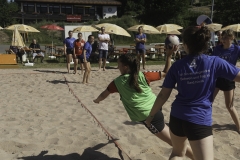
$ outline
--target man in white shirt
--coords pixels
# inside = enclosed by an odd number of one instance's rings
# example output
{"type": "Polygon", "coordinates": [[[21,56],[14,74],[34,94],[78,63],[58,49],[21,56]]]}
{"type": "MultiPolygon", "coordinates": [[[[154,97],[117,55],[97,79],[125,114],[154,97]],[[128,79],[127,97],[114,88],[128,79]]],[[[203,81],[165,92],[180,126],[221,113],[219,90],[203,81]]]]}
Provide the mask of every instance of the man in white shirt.
{"type": "Polygon", "coordinates": [[[98,36],[99,44],[99,70],[101,70],[102,63],[103,61],[103,71],[105,71],[106,61],[108,53],[108,42],[110,41],[110,37],[108,33],[107,35],[105,32],[105,27],[101,27],[101,32],[98,36]]]}

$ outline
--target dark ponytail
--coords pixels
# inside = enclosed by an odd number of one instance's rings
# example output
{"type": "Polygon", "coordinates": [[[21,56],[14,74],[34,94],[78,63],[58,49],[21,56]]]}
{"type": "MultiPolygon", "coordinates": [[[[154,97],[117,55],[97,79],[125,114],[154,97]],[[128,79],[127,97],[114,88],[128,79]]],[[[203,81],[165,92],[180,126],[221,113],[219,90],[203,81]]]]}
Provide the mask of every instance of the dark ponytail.
{"type": "Polygon", "coordinates": [[[138,79],[140,67],[140,64],[136,57],[134,55],[128,54],[124,54],[119,57],[119,61],[124,65],[128,66],[130,71],[129,74],[130,74],[129,79],[129,83],[130,87],[134,88],[138,93],[141,93],[142,91],[140,87],[139,88],[138,79]]]}
{"type": "Polygon", "coordinates": [[[189,54],[192,55],[198,55],[204,52],[208,49],[208,43],[211,37],[210,31],[207,27],[201,26],[191,26],[184,30],[183,35],[183,43],[186,44],[189,50],[189,54]]]}

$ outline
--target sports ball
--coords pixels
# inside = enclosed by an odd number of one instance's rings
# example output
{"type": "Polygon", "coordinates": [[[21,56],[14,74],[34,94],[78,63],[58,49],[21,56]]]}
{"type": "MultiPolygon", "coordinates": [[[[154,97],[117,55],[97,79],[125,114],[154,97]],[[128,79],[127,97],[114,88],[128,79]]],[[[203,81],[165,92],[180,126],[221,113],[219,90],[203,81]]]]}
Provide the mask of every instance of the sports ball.
{"type": "Polygon", "coordinates": [[[174,46],[172,45],[179,45],[180,42],[178,37],[175,35],[170,35],[166,37],[165,42],[165,47],[170,49],[174,46]]]}

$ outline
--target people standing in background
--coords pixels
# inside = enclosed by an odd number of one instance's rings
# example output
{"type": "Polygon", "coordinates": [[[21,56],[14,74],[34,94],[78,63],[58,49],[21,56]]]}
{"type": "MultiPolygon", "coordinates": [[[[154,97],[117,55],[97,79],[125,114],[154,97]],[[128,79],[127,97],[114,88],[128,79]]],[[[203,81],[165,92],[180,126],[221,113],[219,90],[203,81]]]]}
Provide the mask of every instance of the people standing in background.
{"type": "MultiPolygon", "coordinates": [[[[221,45],[216,46],[213,52],[214,57],[215,56],[218,56],[226,61],[231,64],[236,65],[238,58],[239,60],[240,54],[240,46],[238,46],[237,42],[233,43],[235,38],[233,30],[226,30],[222,32],[221,39],[221,45]]],[[[213,97],[215,98],[219,91],[219,90],[223,91],[225,99],[225,105],[233,120],[236,126],[238,134],[239,132],[240,134],[240,122],[238,114],[236,109],[234,106],[234,97],[235,83],[234,81],[219,77],[216,82],[216,86],[213,97]]]]}
{"type": "Polygon", "coordinates": [[[91,70],[91,67],[89,59],[92,52],[92,45],[94,41],[94,37],[93,35],[89,35],[88,37],[88,41],[85,44],[83,48],[83,53],[80,57],[81,64],[82,63],[83,63],[85,71],[83,76],[83,80],[82,83],[84,84],[89,83],[89,79],[91,70]]]}
{"type": "Polygon", "coordinates": [[[81,63],[80,61],[77,60],[80,60],[80,58],[83,52],[83,49],[85,42],[82,38],[82,33],[80,33],[82,32],[78,33],[78,39],[74,41],[74,48],[73,52],[74,64],[74,74],[78,73],[77,72],[77,71],[78,61],[79,63],[80,62],[80,64],[81,72],[83,75],[83,63],[81,63]]]}
{"type": "Polygon", "coordinates": [[[105,66],[106,68],[106,62],[108,54],[108,44],[110,40],[110,38],[109,34],[106,34],[105,31],[105,27],[101,27],[101,32],[102,33],[98,34],[99,46],[99,69],[100,71],[103,64],[103,71],[107,70],[106,69],[105,66]]]}
{"type": "Polygon", "coordinates": [[[29,48],[32,49],[33,53],[33,63],[35,61],[35,57],[38,55],[39,56],[41,56],[41,63],[43,63],[44,55],[41,51],[40,46],[37,42],[36,39],[33,39],[32,43],[30,44],[29,48]]]}
{"type": "Polygon", "coordinates": [[[145,56],[146,52],[145,48],[145,44],[147,40],[146,38],[146,34],[143,33],[143,28],[141,25],[138,29],[138,34],[135,35],[136,49],[137,56],[139,61],[141,61],[141,57],[142,59],[142,63],[144,71],[145,69],[145,56]]]}
{"type": "Polygon", "coordinates": [[[63,41],[64,45],[64,55],[66,55],[67,65],[67,70],[69,74],[70,72],[70,62],[72,59],[73,52],[74,46],[74,41],[76,40],[73,36],[73,31],[70,30],[68,33],[69,37],[68,37],[63,41]]]}

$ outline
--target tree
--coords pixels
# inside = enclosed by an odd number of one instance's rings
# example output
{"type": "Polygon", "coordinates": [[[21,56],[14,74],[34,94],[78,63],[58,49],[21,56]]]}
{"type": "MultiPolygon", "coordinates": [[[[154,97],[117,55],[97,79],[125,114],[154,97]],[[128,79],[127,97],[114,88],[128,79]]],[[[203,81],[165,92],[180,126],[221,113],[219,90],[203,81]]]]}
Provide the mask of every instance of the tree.
{"type": "Polygon", "coordinates": [[[18,5],[14,2],[9,2],[6,0],[0,0],[0,12],[1,10],[0,17],[0,26],[4,27],[10,24],[11,24],[11,22],[13,21],[13,17],[12,19],[14,12],[15,14],[18,10],[18,5]]]}
{"type": "Polygon", "coordinates": [[[215,11],[213,17],[213,21],[216,23],[220,23],[224,25],[222,26],[227,25],[236,24],[240,22],[239,10],[240,0],[216,0],[214,5],[215,11]]]}
{"type": "Polygon", "coordinates": [[[145,4],[145,13],[142,17],[143,21],[148,24],[157,25],[165,24],[171,21],[172,22],[178,22],[178,25],[181,21],[182,17],[184,17],[186,14],[188,10],[189,6],[189,0],[167,0],[169,1],[163,0],[147,0],[145,4]]]}

